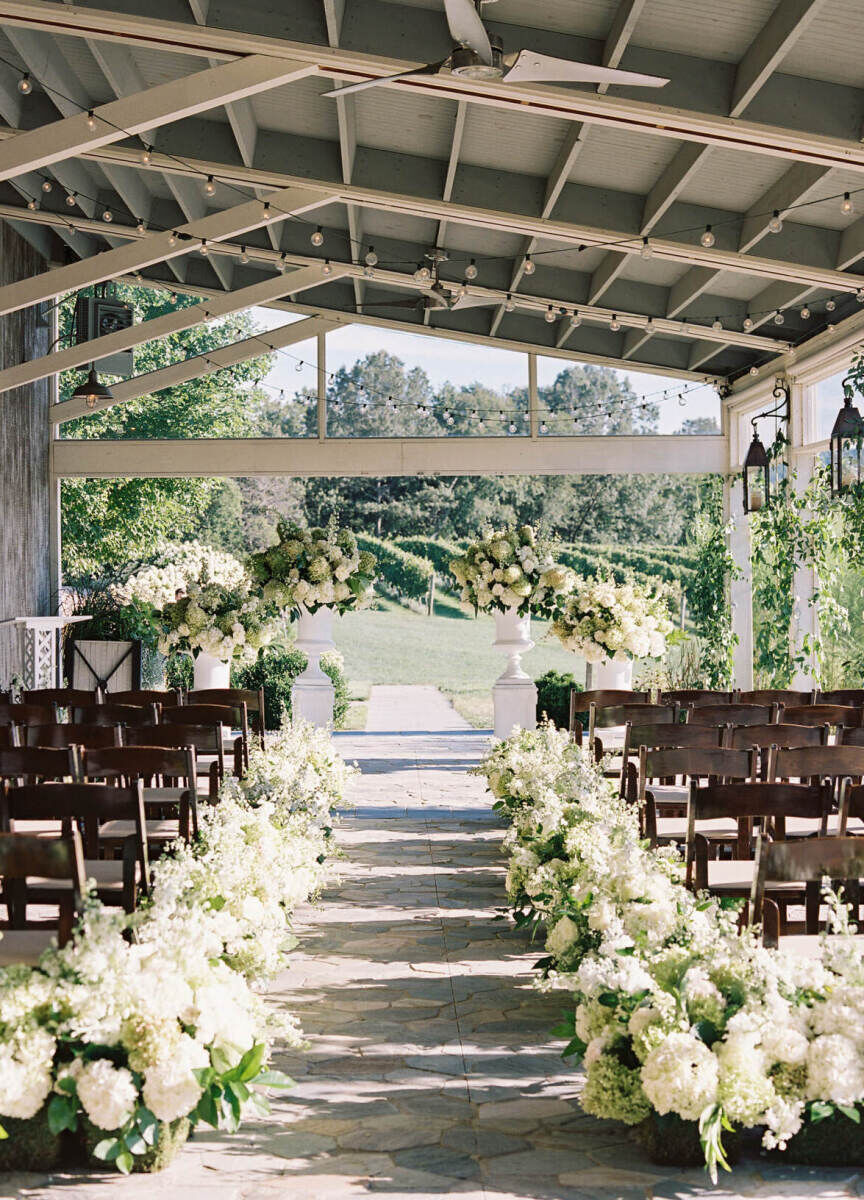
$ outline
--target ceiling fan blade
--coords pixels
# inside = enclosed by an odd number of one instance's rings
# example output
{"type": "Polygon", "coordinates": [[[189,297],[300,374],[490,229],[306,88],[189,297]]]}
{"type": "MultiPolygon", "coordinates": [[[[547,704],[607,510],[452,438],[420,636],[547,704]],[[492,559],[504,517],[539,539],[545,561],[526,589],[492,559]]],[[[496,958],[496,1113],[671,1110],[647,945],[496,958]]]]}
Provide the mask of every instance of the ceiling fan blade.
{"type": "Polygon", "coordinates": [[[366,301],[356,306],[358,310],[364,308],[386,308],[390,307],[397,308],[416,308],[422,304],[422,299],[407,299],[392,301],[383,301],[379,302],[373,301],[366,301]]]}
{"type": "Polygon", "coordinates": [[[357,92],[389,82],[426,75],[437,74],[448,60],[444,59],[407,72],[403,72],[361,81],[338,88],[323,94],[330,98],[334,98],[357,92]]]}
{"type": "Polygon", "coordinates": [[[626,86],[663,87],[670,81],[665,78],[566,60],[523,49],[517,55],[514,63],[504,77],[505,82],[573,82],[618,84],[626,86]]]}
{"type": "Polygon", "coordinates": [[[444,0],[447,23],[454,42],[471,49],[481,58],[486,65],[492,65],[493,60],[491,43],[482,21],[472,0],[444,0]]]}
{"type": "Polygon", "coordinates": [[[469,294],[456,301],[451,310],[462,310],[470,308],[483,307],[490,307],[501,303],[500,299],[480,296],[473,296],[469,294]]]}

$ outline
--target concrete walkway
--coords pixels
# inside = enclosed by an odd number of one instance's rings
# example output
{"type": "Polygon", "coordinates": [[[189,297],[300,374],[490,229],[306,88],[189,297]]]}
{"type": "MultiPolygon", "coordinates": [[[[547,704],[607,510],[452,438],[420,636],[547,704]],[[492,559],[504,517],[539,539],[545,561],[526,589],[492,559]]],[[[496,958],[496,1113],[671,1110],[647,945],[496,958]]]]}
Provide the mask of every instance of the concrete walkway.
{"type": "Polygon", "coordinates": [[[541,949],[497,914],[504,901],[503,831],[478,780],[465,773],[481,752],[486,738],[471,731],[340,735],[340,751],[359,758],[364,771],[353,792],[357,807],[342,819],[337,836],[345,856],[339,881],[329,888],[320,905],[298,914],[299,946],[271,998],[299,1015],[310,1044],[308,1054],[279,1055],[276,1064],[297,1079],[296,1088],[275,1101],[272,1116],[233,1135],[198,1134],[171,1168],[160,1175],[128,1178],[68,1173],[45,1180],[0,1180],[0,1200],[11,1195],[60,1200],[74,1188],[76,1200],[137,1195],[178,1200],[338,1200],[379,1194],[392,1198],[460,1196],[478,1200],[666,1200],[811,1197],[827,1200],[864,1195],[864,1175],[853,1169],[833,1171],[797,1169],[751,1157],[713,1189],[702,1170],[676,1171],[652,1166],[624,1127],[585,1116],[576,1102],[581,1076],[559,1058],[562,1043],[549,1036],[569,998],[534,990],[532,966],[541,949]]]}
{"type": "Polygon", "coordinates": [[[472,728],[457,712],[437,687],[429,685],[392,686],[388,685],[373,685],[370,695],[366,728],[367,732],[435,731],[464,730],[472,728]]]}

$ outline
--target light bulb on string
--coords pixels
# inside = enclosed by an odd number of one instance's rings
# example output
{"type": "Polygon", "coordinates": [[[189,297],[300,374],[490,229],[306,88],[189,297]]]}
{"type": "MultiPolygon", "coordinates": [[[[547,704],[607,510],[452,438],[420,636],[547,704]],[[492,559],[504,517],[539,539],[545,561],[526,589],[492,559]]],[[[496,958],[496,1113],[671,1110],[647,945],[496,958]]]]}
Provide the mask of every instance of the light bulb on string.
{"type": "Polygon", "coordinates": [[[617,314],[612,314],[609,324],[610,331],[615,332],[619,331],[621,327],[617,314]]]}
{"type": "Polygon", "coordinates": [[[549,305],[546,310],[544,314],[544,320],[550,324],[554,322],[556,318],[556,314],[552,305],[549,305]]]}
{"type": "Polygon", "coordinates": [[[74,207],[77,202],[77,193],[73,192],[69,192],[65,198],[65,202],[68,207],[74,207]]]}
{"type": "Polygon", "coordinates": [[[768,231],[775,234],[780,233],[783,227],[783,222],[779,210],[775,209],[767,224],[768,231]]]}
{"type": "Polygon", "coordinates": [[[140,156],[141,163],[146,166],[150,164],[152,157],[152,146],[144,143],[140,156]]]}
{"type": "Polygon", "coordinates": [[[827,312],[831,312],[835,311],[836,307],[836,302],[833,297],[827,300],[825,306],[827,312]]]}
{"type": "Polygon", "coordinates": [[[208,175],[208,176],[203,189],[206,195],[211,196],[215,195],[216,187],[213,175],[208,175]]]}
{"type": "Polygon", "coordinates": [[[262,207],[262,216],[265,221],[270,221],[272,217],[272,213],[271,206],[269,201],[264,201],[262,207]]]}
{"type": "Polygon", "coordinates": [[[722,322],[719,316],[717,316],[712,323],[712,329],[716,332],[722,331],[723,327],[722,322]]]}
{"type": "Polygon", "coordinates": [[[111,223],[113,220],[113,213],[109,208],[104,209],[102,214],[102,218],[105,223],[111,223]]]}
{"type": "Polygon", "coordinates": [[[536,267],[534,262],[530,254],[525,256],[523,267],[524,274],[531,276],[535,273],[536,267]]]}
{"type": "Polygon", "coordinates": [[[775,313],[773,320],[776,325],[780,325],[784,324],[785,317],[782,311],[778,309],[775,313]]]}
{"type": "Polygon", "coordinates": [[[206,239],[202,239],[199,247],[199,251],[201,255],[206,257],[209,253],[209,247],[206,239]]]}
{"type": "Polygon", "coordinates": [[[510,421],[508,428],[510,434],[515,434],[517,431],[517,427],[514,421],[510,421]]]}
{"type": "Polygon", "coordinates": [[[316,248],[322,246],[324,242],[324,234],[321,226],[318,226],[315,231],[311,234],[310,239],[311,244],[316,248]]]}
{"type": "Polygon", "coordinates": [[[539,427],[539,431],[542,436],[548,433],[548,427],[545,420],[541,422],[539,427]]]}
{"type": "Polygon", "coordinates": [[[366,266],[373,267],[379,262],[378,257],[374,249],[374,246],[370,245],[364,259],[366,266]]]}
{"type": "Polygon", "coordinates": [[[48,179],[44,179],[41,186],[42,191],[46,194],[51,192],[53,188],[52,180],[48,179]]]}
{"type": "Polygon", "coordinates": [[[23,95],[27,95],[31,94],[33,87],[29,72],[25,72],[18,81],[17,87],[19,92],[23,95]]]}
{"type": "Polygon", "coordinates": [[[751,376],[756,376],[758,373],[758,368],[755,364],[750,367],[749,372],[751,376]]]}
{"type": "Polygon", "coordinates": [[[578,328],[582,322],[582,318],[579,312],[574,310],[570,317],[570,324],[573,329],[578,328]]]}
{"type": "Polygon", "coordinates": [[[642,243],[640,251],[640,256],[644,259],[650,259],[653,255],[653,251],[648,236],[642,238],[642,243]]]}
{"type": "Polygon", "coordinates": [[[799,315],[802,320],[809,320],[811,316],[811,311],[809,307],[805,304],[800,310],[799,315]]]}
{"type": "Polygon", "coordinates": [[[142,235],[146,233],[146,225],[143,219],[139,219],[136,226],[137,231],[142,235]]]}
{"type": "Polygon", "coordinates": [[[512,294],[508,292],[506,298],[504,306],[505,312],[509,313],[514,311],[515,307],[515,303],[513,299],[512,294]]]}
{"type": "Polygon", "coordinates": [[[302,372],[305,364],[303,360],[297,360],[295,367],[295,371],[298,373],[302,372]]]}
{"type": "Polygon", "coordinates": [[[97,122],[96,121],[94,110],[90,109],[87,114],[87,119],[86,123],[89,130],[91,131],[95,131],[97,122]]]}
{"type": "Polygon", "coordinates": [[[860,304],[864,303],[864,288],[859,288],[857,292],[855,297],[857,302],[860,304]]]}
{"type": "Polygon", "coordinates": [[[176,246],[178,240],[178,236],[176,231],[172,231],[169,236],[168,241],[169,246],[173,247],[176,246]]]}
{"type": "Polygon", "coordinates": [[[240,263],[245,264],[249,262],[249,255],[246,246],[242,244],[239,259],[240,263]]]}
{"type": "Polygon", "coordinates": [[[286,272],[288,265],[284,252],[280,257],[277,266],[279,272],[283,274],[286,272]]]}
{"type": "Polygon", "coordinates": [[[685,394],[682,392],[678,392],[678,403],[680,407],[686,407],[687,401],[685,394]]]}
{"type": "Polygon", "coordinates": [[[475,280],[478,275],[478,270],[475,259],[472,258],[465,269],[465,277],[469,280],[475,280]]]}
{"type": "Polygon", "coordinates": [[[27,203],[27,208],[31,211],[36,211],[38,207],[38,203],[36,199],[31,197],[27,203]]]}
{"type": "Polygon", "coordinates": [[[840,211],[845,215],[851,214],[854,210],[854,205],[849,192],[844,192],[840,207],[840,211]]]}
{"type": "Polygon", "coordinates": [[[716,239],[711,225],[708,223],[700,237],[700,243],[705,248],[711,248],[715,245],[716,239]]]}
{"type": "Polygon", "coordinates": [[[322,268],[322,273],[325,275],[331,275],[333,270],[332,265],[329,259],[326,259],[324,264],[322,268]]]}
{"type": "Polygon", "coordinates": [[[742,326],[745,331],[748,331],[752,329],[754,323],[750,315],[746,314],[742,324],[742,326]]]}

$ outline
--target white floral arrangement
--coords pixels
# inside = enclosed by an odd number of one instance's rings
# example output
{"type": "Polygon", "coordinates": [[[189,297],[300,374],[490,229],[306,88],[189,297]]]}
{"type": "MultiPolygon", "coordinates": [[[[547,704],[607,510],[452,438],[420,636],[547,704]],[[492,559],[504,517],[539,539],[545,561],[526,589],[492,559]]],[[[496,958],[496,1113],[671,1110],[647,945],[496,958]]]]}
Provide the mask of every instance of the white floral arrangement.
{"type": "Polygon", "coordinates": [[[270,609],[247,576],[231,586],[210,580],[205,567],[203,575],[190,585],[185,595],[164,605],[155,617],[162,633],[158,640],[158,651],[167,655],[178,652],[191,654],[206,653],[221,661],[248,664],[255,661],[260,650],[272,642],[281,633],[281,626],[275,611],[270,609]]]}
{"type": "Polygon", "coordinates": [[[566,732],[547,727],[517,734],[494,747],[476,773],[485,775],[499,810],[512,822],[504,841],[510,856],[507,883],[509,900],[521,924],[545,923],[548,958],[540,987],[572,993],[566,1053],[581,1057],[587,1076],[579,1101],[588,1113],[634,1125],[670,1113],[698,1128],[708,1167],[716,1181],[717,1165],[727,1166],[722,1144],[722,1130],[761,1127],[765,1148],[782,1150],[808,1123],[816,1132],[826,1115],[859,1123],[864,1105],[864,941],[849,924],[845,908],[827,891],[836,939],[823,942],[821,957],[809,959],[762,947],[757,930],[737,931],[737,914],[723,909],[715,898],[693,894],[684,884],[684,863],[675,848],[651,849],[640,839],[637,815],[587,752],[571,743],[566,732]]]}
{"type": "Polygon", "coordinates": [[[664,652],[668,638],[674,629],[665,592],[659,589],[655,591],[636,583],[617,584],[613,579],[588,579],[580,578],[553,623],[552,630],[565,648],[582,656],[587,662],[594,663],[604,660],[623,662],[633,659],[661,657],[664,652]]]}
{"type": "Polygon", "coordinates": [[[277,544],[251,556],[248,567],[261,589],[265,600],[280,609],[298,613],[302,607],[311,613],[322,607],[331,606],[341,613],[364,606],[371,600],[377,560],[370,552],[360,550],[355,534],[332,519],[325,527],[305,528],[293,522],[280,518],[277,528],[279,540],[277,544]]]}
{"type": "Polygon", "coordinates": [[[93,1152],[126,1173],[160,1139],[162,1124],[185,1120],[235,1130],[245,1112],[267,1112],[266,1089],[290,1084],[268,1066],[274,1038],[294,1048],[302,1044],[299,1028],[291,1013],[278,1018],[256,989],[282,970],[295,940],[288,924],[294,907],[316,893],[325,879],[332,820],[326,796],[335,803],[352,775],[321,732],[299,723],[285,730],[264,750],[250,748],[250,779],[226,782],[217,805],[201,807],[199,839],[189,847],[178,843],[154,866],[151,903],[131,916],[91,901],[73,940],[65,948],[46,951],[38,968],[10,967],[0,970],[0,1118],[28,1121],[45,1110],[51,1132],[93,1126],[99,1139],[93,1152]]]}
{"type": "Polygon", "coordinates": [[[112,591],[117,600],[126,605],[135,601],[160,609],[175,599],[178,591],[185,592],[193,585],[203,578],[227,588],[233,588],[241,584],[245,576],[245,567],[234,555],[204,545],[196,540],[182,543],[167,543],[158,550],[154,562],[129,577],[124,584],[112,587],[112,591]]]}
{"type": "Polygon", "coordinates": [[[540,537],[531,525],[524,524],[517,527],[491,530],[481,539],[471,544],[463,554],[451,561],[450,569],[459,586],[461,600],[475,612],[496,610],[504,612],[514,608],[522,615],[532,612],[538,615],[548,615],[572,588],[575,578],[571,569],[555,561],[553,546],[548,540],[540,537]]]}

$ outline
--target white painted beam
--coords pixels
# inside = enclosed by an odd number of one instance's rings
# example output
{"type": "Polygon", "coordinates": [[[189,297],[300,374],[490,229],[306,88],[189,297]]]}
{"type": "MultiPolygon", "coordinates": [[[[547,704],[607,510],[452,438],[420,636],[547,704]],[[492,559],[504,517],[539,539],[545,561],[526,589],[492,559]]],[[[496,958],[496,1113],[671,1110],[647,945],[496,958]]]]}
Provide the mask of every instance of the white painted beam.
{"type": "Polygon", "coordinates": [[[321,268],[312,266],[298,270],[286,276],[277,274],[258,283],[229,293],[221,293],[197,305],[183,308],[98,338],[0,371],[0,393],[28,384],[56,373],[77,368],[112,354],[192,328],[211,320],[221,318],[290,295],[297,295],[309,288],[340,277],[342,273],[341,267],[334,267],[332,276],[322,276],[321,268]]]}
{"type": "Polygon", "coordinates": [[[828,173],[822,168],[806,162],[791,166],[773,186],[767,189],[751,207],[745,217],[741,230],[739,248],[742,253],[748,251],[769,234],[768,222],[776,209],[783,218],[793,206],[805,203],[828,173]]]}
{"type": "Polygon", "coordinates": [[[733,116],[743,110],[777,68],[796,41],[826,5],[827,0],[781,0],[737,67],[731,109],[733,116]]]}
{"type": "MultiPolygon", "coordinates": [[[[522,112],[535,112],[564,120],[585,121],[667,137],[857,170],[864,172],[864,145],[849,140],[788,128],[768,125],[634,99],[573,90],[569,92],[552,85],[465,81],[457,76],[416,77],[385,86],[441,98],[455,99],[522,112]]],[[[130,13],[63,5],[44,0],[0,0],[0,22],[74,36],[104,38],[181,53],[228,59],[254,54],[292,59],[310,64],[326,77],[359,80],[409,71],[419,63],[246,32],[138,16],[130,13]]]]}
{"type": "Polygon", "coordinates": [[[392,439],[388,438],[302,439],[267,438],[255,439],[118,441],[96,440],[58,440],[52,444],[53,471],[58,477],[244,477],[278,475],[313,477],[546,474],[583,475],[621,473],[724,473],[729,447],[722,436],[647,436],[625,437],[497,437],[392,439]]]}
{"type": "Polygon", "coordinates": [[[95,107],[92,122],[87,113],[81,113],[19,135],[0,145],[0,181],[31,170],[37,170],[80,153],[207,110],[236,98],[256,94],[303,77],[311,72],[308,64],[254,55],[239,61],[225,64],[95,107]]]}
{"type": "Polygon", "coordinates": [[[263,357],[269,352],[312,338],[335,327],[336,322],[323,317],[312,317],[255,335],[180,361],[164,368],[134,377],[112,386],[113,398],[99,401],[89,408],[83,400],[69,400],[60,403],[53,408],[51,416],[53,421],[59,424],[173,387],[255,358],[263,357]]]}
{"type": "MultiPolygon", "coordinates": [[[[267,198],[272,206],[269,218],[264,215],[263,205],[256,199],[179,227],[176,232],[187,236],[175,240],[171,232],[142,235],[128,244],[63,267],[0,288],[0,314],[20,310],[68,291],[72,291],[188,253],[200,246],[202,241],[214,242],[258,228],[271,220],[283,220],[289,215],[306,212],[328,202],[329,194],[298,186],[270,194],[267,198]]],[[[29,216],[38,217],[47,215],[24,210],[29,216]]],[[[68,227],[69,221],[66,217],[60,223],[68,227]]]]}

